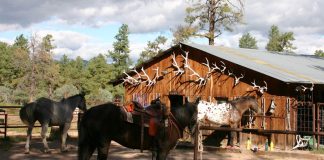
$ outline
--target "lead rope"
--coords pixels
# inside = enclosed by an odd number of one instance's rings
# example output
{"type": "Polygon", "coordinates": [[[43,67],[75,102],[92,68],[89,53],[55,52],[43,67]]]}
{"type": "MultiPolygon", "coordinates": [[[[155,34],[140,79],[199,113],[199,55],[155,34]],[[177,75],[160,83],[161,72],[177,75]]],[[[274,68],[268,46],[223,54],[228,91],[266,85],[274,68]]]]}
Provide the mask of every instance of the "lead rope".
{"type": "MultiPolygon", "coordinates": [[[[198,151],[200,154],[200,160],[202,160],[203,145],[202,141],[203,137],[202,138],[202,133],[198,128],[198,151]]],[[[200,124],[198,121],[198,126],[197,126],[199,129],[200,124]]]]}

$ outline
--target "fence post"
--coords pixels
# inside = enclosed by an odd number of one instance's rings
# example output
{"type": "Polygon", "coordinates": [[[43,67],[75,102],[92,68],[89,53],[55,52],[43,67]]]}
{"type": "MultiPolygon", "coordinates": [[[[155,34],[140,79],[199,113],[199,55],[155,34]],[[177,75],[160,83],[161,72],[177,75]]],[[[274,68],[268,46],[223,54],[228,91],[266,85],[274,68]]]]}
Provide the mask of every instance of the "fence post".
{"type": "Polygon", "coordinates": [[[194,142],[194,160],[197,160],[198,152],[198,142],[199,128],[199,124],[197,124],[195,129],[194,142]]]}
{"type": "Polygon", "coordinates": [[[316,128],[315,129],[316,125],[315,127],[316,119],[315,108],[316,110],[315,104],[312,104],[312,108],[313,120],[313,127],[312,125],[313,129],[313,136],[312,134],[313,140],[313,148],[315,148],[315,142],[314,144],[315,140],[316,128]]]}
{"type": "Polygon", "coordinates": [[[319,149],[320,141],[321,136],[319,135],[320,131],[320,121],[321,123],[320,118],[320,105],[318,102],[317,107],[317,122],[316,120],[317,126],[317,151],[319,149]]]}
{"type": "Polygon", "coordinates": [[[4,128],[5,130],[4,137],[6,140],[7,136],[7,113],[5,113],[5,124],[4,128]]]}

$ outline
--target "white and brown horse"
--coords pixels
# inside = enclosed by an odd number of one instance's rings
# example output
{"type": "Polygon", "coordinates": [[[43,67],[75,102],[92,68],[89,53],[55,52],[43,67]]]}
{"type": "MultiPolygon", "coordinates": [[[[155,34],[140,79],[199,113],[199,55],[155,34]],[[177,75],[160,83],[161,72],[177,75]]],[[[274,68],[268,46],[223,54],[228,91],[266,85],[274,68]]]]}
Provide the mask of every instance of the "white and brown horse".
{"type": "MultiPolygon", "coordinates": [[[[255,98],[250,96],[246,96],[246,97],[237,98],[237,99],[227,102],[229,103],[218,104],[205,101],[201,100],[198,105],[197,123],[198,122],[204,122],[211,123],[217,126],[229,126],[232,128],[238,128],[242,118],[244,112],[250,109],[258,113],[261,113],[261,109],[258,107],[258,103],[256,99],[255,98]]],[[[233,147],[233,142],[234,132],[231,132],[228,144],[233,147]]],[[[238,142],[239,144],[239,139],[238,142]]]]}

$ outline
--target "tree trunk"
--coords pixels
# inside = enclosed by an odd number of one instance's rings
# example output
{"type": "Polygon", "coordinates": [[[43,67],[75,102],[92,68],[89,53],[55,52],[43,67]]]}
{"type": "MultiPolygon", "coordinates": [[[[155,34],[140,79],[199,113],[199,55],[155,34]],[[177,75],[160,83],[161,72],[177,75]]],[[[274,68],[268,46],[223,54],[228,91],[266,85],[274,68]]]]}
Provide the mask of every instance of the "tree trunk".
{"type": "Polygon", "coordinates": [[[215,44],[214,39],[215,41],[215,26],[216,10],[216,1],[218,0],[209,0],[209,12],[208,10],[209,14],[209,31],[208,35],[209,45],[213,45],[215,44]]]}
{"type": "Polygon", "coordinates": [[[33,102],[34,101],[34,97],[36,85],[35,74],[35,66],[34,62],[32,62],[32,66],[31,77],[31,82],[30,91],[29,102],[33,102]]]}
{"type": "Polygon", "coordinates": [[[53,88],[52,90],[52,84],[49,84],[49,98],[52,99],[53,91],[52,92],[53,88]]]}

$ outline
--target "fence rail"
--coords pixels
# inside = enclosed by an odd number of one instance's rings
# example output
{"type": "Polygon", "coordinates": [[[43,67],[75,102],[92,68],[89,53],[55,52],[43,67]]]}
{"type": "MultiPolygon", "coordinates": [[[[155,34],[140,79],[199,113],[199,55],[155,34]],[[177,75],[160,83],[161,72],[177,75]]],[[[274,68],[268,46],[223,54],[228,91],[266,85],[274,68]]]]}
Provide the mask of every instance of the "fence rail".
{"type": "MultiPolygon", "coordinates": [[[[311,120],[312,130],[298,130],[298,128],[295,128],[295,130],[291,130],[287,129],[287,124],[286,120],[289,120],[290,117],[287,116],[287,114],[284,116],[276,116],[258,115],[254,115],[251,117],[264,119],[269,118],[270,120],[270,129],[258,128],[236,128],[220,127],[206,126],[202,126],[196,127],[196,133],[198,133],[200,129],[201,130],[227,131],[230,132],[232,131],[237,132],[247,133],[262,134],[284,134],[285,136],[285,148],[286,150],[287,135],[291,134],[292,135],[312,135],[312,136],[314,140],[316,135],[317,137],[317,149],[319,148],[320,142],[324,137],[324,132],[322,129],[324,126],[324,103],[316,103],[318,104],[307,102],[301,102],[297,103],[303,105],[312,109],[312,110],[313,111],[308,114],[313,116],[309,119],[311,120]],[[274,119],[285,119],[283,126],[286,128],[282,130],[273,130],[271,126],[272,122],[271,121],[274,119]]],[[[198,152],[198,134],[196,134],[194,141],[195,141],[194,158],[194,160],[197,160],[198,152]]],[[[315,143],[313,143],[313,147],[315,147],[315,143]]],[[[248,115],[242,115],[245,116],[250,116],[248,115]]]]}
{"type": "MultiPolygon", "coordinates": [[[[8,114],[5,109],[19,109],[23,107],[21,106],[0,106],[0,119],[3,119],[3,122],[0,122],[0,134],[3,134],[5,139],[8,135],[8,129],[19,128],[28,128],[28,126],[24,125],[16,125],[18,124],[13,125],[9,125],[8,122],[8,118],[11,117],[19,117],[19,115],[13,114],[8,114]],[[2,129],[4,130],[1,130],[2,129]]],[[[73,115],[77,115],[78,117],[77,121],[71,121],[78,124],[80,120],[80,113],[76,112],[73,112],[73,115]]],[[[35,125],[34,128],[37,127],[42,127],[39,125],[35,125]]]]}

